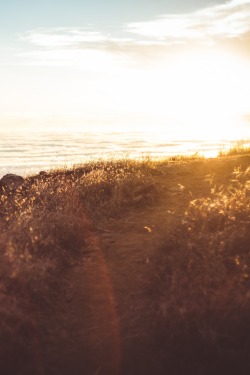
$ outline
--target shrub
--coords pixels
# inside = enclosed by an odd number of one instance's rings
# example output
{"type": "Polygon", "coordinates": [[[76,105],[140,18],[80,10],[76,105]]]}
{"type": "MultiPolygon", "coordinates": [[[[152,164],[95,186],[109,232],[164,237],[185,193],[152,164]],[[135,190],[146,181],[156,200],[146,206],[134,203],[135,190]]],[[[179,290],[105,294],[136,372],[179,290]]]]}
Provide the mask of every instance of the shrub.
{"type": "Polygon", "coordinates": [[[152,179],[152,175],[155,171],[155,164],[149,159],[145,159],[141,161],[125,159],[121,160],[105,161],[95,164],[88,167],[88,173],[81,176],[81,178],[76,182],[77,188],[83,200],[85,208],[93,215],[99,215],[103,216],[104,212],[106,217],[116,215],[129,208],[141,205],[149,204],[157,198],[157,191],[152,179]]]}

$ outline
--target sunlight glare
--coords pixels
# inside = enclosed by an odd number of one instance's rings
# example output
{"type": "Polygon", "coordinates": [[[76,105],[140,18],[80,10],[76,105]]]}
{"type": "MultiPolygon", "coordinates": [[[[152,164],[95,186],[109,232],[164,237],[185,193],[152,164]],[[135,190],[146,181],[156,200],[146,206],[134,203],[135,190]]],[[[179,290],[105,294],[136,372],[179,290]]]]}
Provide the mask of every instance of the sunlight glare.
{"type": "Polygon", "coordinates": [[[166,67],[162,67],[158,70],[157,85],[152,85],[154,93],[157,89],[157,94],[156,98],[152,100],[152,110],[162,113],[180,129],[191,137],[200,137],[203,139],[208,139],[226,137],[232,137],[235,132],[235,126],[240,117],[246,113],[248,104],[247,100],[250,94],[250,79],[249,68],[244,61],[229,55],[218,53],[209,54],[191,54],[182,59],[176,60],[171,66],[166,63],[166,67]]]}

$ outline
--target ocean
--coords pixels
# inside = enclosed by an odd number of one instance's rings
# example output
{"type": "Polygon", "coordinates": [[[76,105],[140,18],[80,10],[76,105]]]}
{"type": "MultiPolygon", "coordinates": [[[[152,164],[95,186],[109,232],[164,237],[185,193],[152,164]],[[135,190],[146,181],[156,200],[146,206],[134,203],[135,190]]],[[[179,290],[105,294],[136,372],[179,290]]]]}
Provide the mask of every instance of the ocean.
{"type": "Polygon", "coordinates": [[[192,154],[197,152],[207,157],[211,157],[216,156],[219,150],[226,149],[232,145],[234,141],[222,140],[184,140],[172,139],[167,133],[139,132],[54,132],[34,132],[26,133],[2,132],[0,135],[0,177],[7,173],[16,173],[25,176],[38,172],[42,170],[47,170],[59,167],[71,166],[74,164],[84,163],[97,159],[127,157],[138,158],[147,156],[156,157],[172,156],[180,154],[192,154]]]}

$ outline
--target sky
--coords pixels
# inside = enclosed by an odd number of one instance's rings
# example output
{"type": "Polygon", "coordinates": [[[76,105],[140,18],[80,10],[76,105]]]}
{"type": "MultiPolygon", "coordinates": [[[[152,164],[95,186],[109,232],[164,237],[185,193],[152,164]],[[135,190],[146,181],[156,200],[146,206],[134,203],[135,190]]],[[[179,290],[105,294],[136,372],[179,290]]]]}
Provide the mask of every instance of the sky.
{"type": "Polygon", "coordinates": [[[226,1],[212,0],[62,0],[0,0],[0,131],[163,131],[175,138],[245,138],[250,136],[250,0],[232,0],[226,1]]]}

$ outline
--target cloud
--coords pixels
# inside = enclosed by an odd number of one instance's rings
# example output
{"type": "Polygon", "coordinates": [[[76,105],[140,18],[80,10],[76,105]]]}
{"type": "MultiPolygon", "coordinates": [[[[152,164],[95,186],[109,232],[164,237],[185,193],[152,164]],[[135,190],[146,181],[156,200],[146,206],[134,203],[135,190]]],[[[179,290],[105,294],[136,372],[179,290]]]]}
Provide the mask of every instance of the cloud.
{"type": "Polygon", "coordinates": [[[162,16],[154,20],[146,22],[139,22],[129,23],[127,26],[127,31],[134,34],[145,37],[167,42],[180,42],[213,40],[217,38],[236,38],[250,32],[250,0],[233,0],[222,4],[211,6],[191,13],[176,15],[175,14],[162,16]]]}
{"type": "Polygon", "coordinates": [[[20,36],[21,40],[32,44],[36,46],[50,48],[74,47],[78,46],[82,44],[94,43],[98,43],[103,42],[108,40],[108,37],[103,35],[97,31],[91,31],[79,28],[54,28],[50,29],[40,29],[28,32],[20,36]]]}
{"type": "Polygon", "coordinates": [[[26,32],[21,35],[19,35],[19,39],[23,42],[29,43],[29,44],[37,47],[48,48],[48,49],[53,48],[83,48],[102,47],[119,44],[122,45],[133,42],[134,38],[128,35],[125,37],[120,36],[116,37],[109,34],[98,31],[85,29],[86,28],[71,28],[50,28],[49,29],[43,28],[26,32]]]}
{"type": "Polygon", "coordinates": [[[121,66],[129,67],[136,64],[148,64],[165,54],[171,53],[176,49],[180,49],[186,46],[203,46],[219,44],[244,51],[248,54],[248,46],[250,34],[250,0],[233,0],[184,14],[173,14],[161,16],[153,20],[145,22],[135,22],[123,25],[110,33],[96,30],[90,27],[84,28],[75,27],[47,28],[41,28],[27,32],[19,36],[21,41],[25,43],[26,51],[19,55],[26,64],[50,65],[77,66],[85,69],[106,71],[107,66],[121,66]]]}
{"type": "Polygon", "coordinates": [[[27,65],[38,65],[53,66],[57,65],[64,66],[77,66],[93,70],[102,64],[102,66],[114,63],[116,61],[128,63],[128,52],[134,45],[133,38],[126,36],[111,36],[110,34],[90,29],[80,28],[42,28],[34,30],[19,35],[19,39],[23,44],[24,50],[18,54],[27,65]]]}

